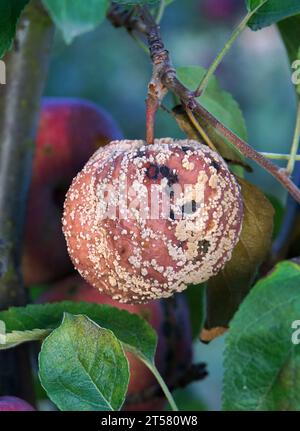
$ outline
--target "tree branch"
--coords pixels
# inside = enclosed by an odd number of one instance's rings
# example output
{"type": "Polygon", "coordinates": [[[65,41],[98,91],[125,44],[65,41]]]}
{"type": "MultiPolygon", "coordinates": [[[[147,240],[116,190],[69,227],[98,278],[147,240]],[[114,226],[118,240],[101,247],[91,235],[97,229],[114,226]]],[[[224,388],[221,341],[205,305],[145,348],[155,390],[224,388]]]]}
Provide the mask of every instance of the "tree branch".
{"type": "MultiPolygon", "coordinates": [[[[168,51],[165,48],[160,33],[159,27],[146,7],[139,7],[140,15],[140,19],[136,16],[132,15],[124,21],[120,16],[120,9],[111,9],[107,17],[115,24],[117,22],[119,26],[122,25],[130,31],[135,31],[144,37],[146,35],[153,65],[153,75],[156,81],[160,81],[164,89],[173,93],[178,96],[185,108],[191,111],[197,116],[204,118],[222,135],[228,139],[243,155],[253,160],[277,179],[288,191],[295,200],[300,203],[300,190],[293,182],[288,175],[287,171],[275,165],[255,150],[231,131],[201,105],[197,99],[198,93],[190,90],[181,83],[177,78],[176,71],[172,65],[168,51]]],[[[158,97],[157,101],[161,104],[162,98],[158,97]]]]}
{"type": "MultiPolygon", "coordinates": [[[[20,268],[22,235],[25,215],[27,193],[31,175],[32,158],[34,149],[34,134],[39,110],[40,102],[48,68],[49,52],[53,34],[53,27],[51,21],[38,0],[33,0],[24,10],[19,23],[14,48],[6,57],[7,75],[7,84],[0,87],[0,270],[0,309],[5,309],[13,305],[17,306],[26,304],[26,292],[23,285],[20,268]]],[[[27,346],[22,346],[13,350],[0,352],[0,393],[21,396],[28,399],[30,368],[27,346]]]]}

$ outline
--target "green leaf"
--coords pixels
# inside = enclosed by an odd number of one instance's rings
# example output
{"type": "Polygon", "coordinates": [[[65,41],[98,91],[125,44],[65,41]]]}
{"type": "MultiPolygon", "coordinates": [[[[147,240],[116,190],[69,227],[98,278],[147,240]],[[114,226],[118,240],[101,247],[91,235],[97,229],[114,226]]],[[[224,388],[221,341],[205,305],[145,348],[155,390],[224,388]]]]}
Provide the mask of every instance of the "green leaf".
{"type": "MultiPolygon", "coordinates": [[[[244,118],[239,107],[237,102],[234,99],[231,94],[223,90],[220,86],[216,77],[214,75],[211,79],[205,92],[201,97],[201,104],[235,133],[241,138],[245,140],[247,139],[247,132],[244,118]]],[[[199,66],[189,66],[187,67],[183,67],[177,68],[178,77],[186,86],[192,90],[195,90],[205,75],[207,71],[206,69],[199,66]]]]}
{"type": "Polygon", "coordinates": [[[291,65],[295,60],[300,59],[299,55],[300,43],[300,14],[295,16],[291,17],[281,21],[278,23],[278,27],[286,47],[291,65]]]}
{"type": "Polygon", "coordinates": [[[151,326],[143,319],[139,316],[111,306],[82,302],[63,301],[58,303],[46,304],[29,305],[25,307],[13,307],[5,311],[0,312],[0,321],[5,322],[7,334],[13,331],[31,331],[35,329],[39,329],[52,330],[58,327],[65,312],[72,314],[84,314],[97,323],[101,327],[111,330],[124,345],[127,350],[131,351],[147,361],[153,363],[157,341],[157,337],[155,332],[151,326]]]}
{"type": "Polygon", "coordinates": [[[295,330],[291,326],[293,321],[299,320],[300,312],[300,297],[299,293],[300,279],[300,266],[294,263],[286,261],[276,266],[272,273],[258,282],[242,304],[230,325],[230,329],[226,338],[225,356],[224,365],[223,410],[242,410],[246,411],[263,410],[273,411],[300,410],[300,345],[292,344],[292,335],[295,330]]]}
{"type": "Polygon", "coordinates": [[[17,23],[21,13],[24,8],[29,1],[30,0],[20,0],[16,1],[6,0],[1,0],[0,3],[0,58],[2,58],[6,52],[10,49],[15,35],[17,23]]]}
{"type": "Polygon", "coordinates": [[[19,331],[12,331],[12,332],[5,335],[5,343],[0,343],[0,350],[3,350],[11,348],[16,346],[25,342],[34,341],[40,340],[46,337],[51,331],[52,330],[37,329],[33,329],[35,330],[19,331]]]}
{"type": "MultiPolygon", "coordinates": [[[[201,97],[201,104],[220,121],[231,130],[244,140],[247,140],[247,131],[243,115],[238,104],[228,92],[222,90],[216,78],[212,77],[205,92],[201,97]]],[[[245,157],[225,138],[221,135],[208,123],[202,118],[197,118],[198,122],[208,135],[218,151],[223,158],[234,163],[241,164],[246,167],[245,157]]],[[[178,78],[191,90],[195,90],[206,73],[206,69],[198,66],[191,66],[189,67],[181,67],[177,69],[178,78]]],[[[181,129],[182,125],[178,122],[181,129]]]]}
{"type": "Polygon", "coordinates": [[[85,316],[80,315],[76,316],[65,314],[62,324],[50,334],[44,342],[39,357],[39,374],[41,383],[51,400],[63,411],[106,411],[119,410],[125,400],[129,379],[129,365],[121,344],[115,336],[112,331],[102,328],[85,316]]]}
{"type": "MultiPolygon", "coordinates": [[[[262,28],[278,22],[286,18],[300,13],[300,4],[299,0],[267,0],[265,4],[261,6],[258,10],[252,17],[248,23],[249,27],[253,30],[258,30],[262,28]]],[[[263,3],[263,0],[246,0],[248,11],[252,11],[256,9],[259,5],[263,3]]]]}
{"type": "Polygon", "coordinates": [[[77,36],[95,29],[99,24],[103,22],[110,4],[109,0],[91,0],[87,1],[77,0],[43,0],[43,3],[56,25],[62,32],[66,43],[71,43],[76,36],[77,36]]]}
{"type": "Polygon", "coordinates": [[[206,287],[205,283],[200,285],[190,285],[184,292],[185,297],[186,295],[187,303],[189,308],[189,312],[191,324],[193,338],[198,338],[202,327],[204,322],[204,318],[205,292],[206,287]]]}
{"type": "MultiPolygon", "coordinates": [[[[253,283],[259,266],[261,265],[270,249],[272,236],[274,209],[263,193],[255,186],[243,179],[237,178],[241,187],[244,205],[244,214],[242,230],[239,241],[233,251],[231,259],[220,273],[210,279],[207,284],[207,310],[205,326],[205,330],[211,330],[214,336],[214,328],[226,328],[237,309],[249,291],[253,283]]],[[[205,340],[209,341],[208,334],[209,333],[205,332],[205,340]]]]}

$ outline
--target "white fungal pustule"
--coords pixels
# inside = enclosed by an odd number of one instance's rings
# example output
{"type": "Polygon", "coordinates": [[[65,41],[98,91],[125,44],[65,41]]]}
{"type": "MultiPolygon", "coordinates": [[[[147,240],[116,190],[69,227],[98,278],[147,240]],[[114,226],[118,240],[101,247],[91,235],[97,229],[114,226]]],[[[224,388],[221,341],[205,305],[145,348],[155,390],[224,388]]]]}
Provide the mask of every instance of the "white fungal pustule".
{"type": "Polygon", "coordinates": [[[77,270],[92,285],[120,302],[139,303],[170,296],[174,293],[185,289],[188,284],[202,283],[219,272],[231,257],[232,251],[238,241],[242,224],[243,208],[239,185],[221,157],[204,145],[192,140],[176,140],[165,138],[156,140],[152,146],[141,140],[115,141],[97,151],[74,180],[66,196],[63,220],[63,229],[71,258],[77,270]]]}

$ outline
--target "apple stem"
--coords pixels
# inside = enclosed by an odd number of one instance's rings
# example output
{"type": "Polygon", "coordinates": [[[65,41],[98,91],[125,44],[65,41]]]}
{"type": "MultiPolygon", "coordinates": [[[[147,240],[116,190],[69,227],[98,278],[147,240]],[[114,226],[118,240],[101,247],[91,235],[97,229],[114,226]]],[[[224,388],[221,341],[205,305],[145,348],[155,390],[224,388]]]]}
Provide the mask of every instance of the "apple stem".
{"type": "MultiPolygon", "coordinates": [[[[146,141],[148,145],[152,145],[154,143],[155,121],[156,115],[159,105],[159,103],[157,99],[150,94],[150,89],[149,92],[146,102],[146,141]]],[[[150,86],[152,84],[149,84],[149,88],[150,86]]]]}
{"type": "MultiPolygon", "coordinates": [[[[205,363],[201,362],[200,363],[192,364],[183,374],[178,376],[175,381],[173,381],[171,385],[168,385],[170,393],[178,389],[183,389],[192,383],[202,380],[206,378],[208,374],[205,363]]],[[[154,399],[155,398],[160,397],[165,394],[157,383],[147,389],[137,393],[127,396],[126,400],[126,404],[131,405],[140,403],[144,403],[154,399]]]]}
{"type": "Polygon", "coordinates": [[[157,369],[155,365],[151,363],[151,364],[146,361],[143,361],[147,367],[148,367],[155,377],[161,388],[166,398],[169,403],[172,410],[175,411],[179,411],[179,410],[173,397],[168,387],[157,369]]]}
{"type": "MultiPolygon", "coordinates": [[[[39,1],[33,0],[26,7],[22,13],[17,31],[15,44],[12,50],[5,59],[7,72],[7,83],[1,88],[0,101],[0,272],[0,299],[1,309],[5,309],[12,305],[16,306],[23,305],[27,302],[27,294],[23,284],[20,270],[22,234],[25,219],[26,203],[27,194],[31,176],[31,168],[34,149],[34,132],[37,122],[40,102],[48,69],[49,51],[53,37],[54,29],[50,19],[39,1]]],[[[5,351],[0,353],[0,394],[11,394],[31,401],[32,394],[31,371],[29,354],[26,346],[21,346],[13,350],[5,351]]]]}
{"type": "Polygon", "coordinates": [[[157,27],[156,23],[146,7],[137,7],[142,10],[142,17],[145,23],[148,27],[147,37],[148,41],[150,55],[153,62],[153,67],[152,76],[148,88],[148,96],[146,102],[146,139],[148,144],[154,144],[154,134],[156,113],[168,91],[168,90],[161,80],[161,68],[163,67],[168,54],[164,47],[164,44],[157,37],[156,29],[157,27]]]}

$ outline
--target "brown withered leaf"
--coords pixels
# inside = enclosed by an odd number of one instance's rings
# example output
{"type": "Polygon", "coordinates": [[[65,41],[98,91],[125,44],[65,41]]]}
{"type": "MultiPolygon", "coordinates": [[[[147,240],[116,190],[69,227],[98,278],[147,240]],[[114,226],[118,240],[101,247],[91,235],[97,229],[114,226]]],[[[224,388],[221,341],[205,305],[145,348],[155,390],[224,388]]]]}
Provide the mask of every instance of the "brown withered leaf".
{"type": "Polygon", "coordinates": [[[274,210],[270,202],[260,190],[255,186],[243,179],[237,178],[241,188],[244,205],[244,214],[242,232],[238,243],[235,248],[231,259],[220,273],[213,277],[208,282],[207,291],[206,320],[204,325],[204,329],[200,336],[203,341],[207,341],[212,339],[220,334],[220,328],[227,328],[229,323],[240,304],[249,291],[255,279],[259,267],[263,262],[266,257],[271,245],[273,225],[274,210]]]}
{"type": "Polygon", "coordinates": [[[186,135],[189,139],[196,140],[202,143],[203,143],[203,140],[200,135],[191,122],[189,118],[182,105],[176,105],[172,110],[174,117],[177,122],[177,123],[180,128],[186,135]]]}
{"type": "MultiPolygon", "coordinates": [[[[223,157],[226,162],[241,166],[251,173],[252,169],[247,163],[245,159],[241,153],[237,150],[221,135],[204,119],[196,116],[197,121],[213,143],[215,147],[219,154],[223,157]]],[[[191,122],[182,105],[177,105],[172,110],[174,117],[177,123],[180,128],[187,136],[190,139],[196,140],[202,143],[205,143],[199,133],[191,122]]]]}
{"type": "Polygon", "coordinates": [[[223,335],[227,330],[227,328],[223,327],[216,327],[209,329],[203,328],[201,332],[201,341],[204,343],[208,343],[219,336],[223,335]]]}

